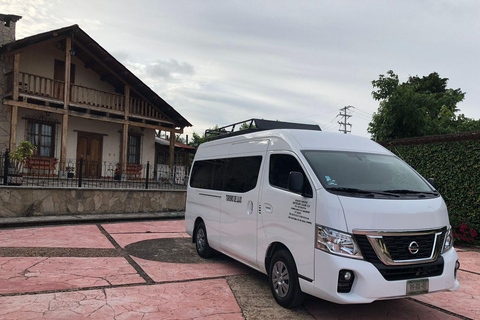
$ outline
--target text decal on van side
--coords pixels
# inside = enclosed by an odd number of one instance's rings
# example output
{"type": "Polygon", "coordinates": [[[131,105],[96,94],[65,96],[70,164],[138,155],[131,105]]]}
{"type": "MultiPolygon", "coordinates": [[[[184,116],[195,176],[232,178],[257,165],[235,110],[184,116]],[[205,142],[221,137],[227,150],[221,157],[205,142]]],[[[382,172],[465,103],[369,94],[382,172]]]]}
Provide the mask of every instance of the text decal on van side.
{"type": "Polygon", "coordinates": [[[240,196],[226,195],[226,201],[238,203],[241,203],[242,201],[242,197],[240,196]]]}
{"type": "Polygon", "coordinates": [[[307,216],[310,212],[310,205],[307,201],[301,200],[295,200],[292,204],[291,211],[288,218],[297,221],[309,224],[312,224],[309,217],[304,215],[306,214],[307,216]]]}

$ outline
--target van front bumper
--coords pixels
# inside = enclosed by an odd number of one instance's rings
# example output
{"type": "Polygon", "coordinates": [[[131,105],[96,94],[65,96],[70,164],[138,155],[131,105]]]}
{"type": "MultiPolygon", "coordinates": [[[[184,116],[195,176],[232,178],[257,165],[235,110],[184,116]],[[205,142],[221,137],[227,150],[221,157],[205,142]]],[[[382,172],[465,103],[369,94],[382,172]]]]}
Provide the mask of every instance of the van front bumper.
{"type": "MultiPolygon", "coordinates": [[[[300,281],[302,290],[317,297],[333,302],[343,304],[364,303],[368,303],[378,300],[406,297],[407,280],[387,281],[373,264],[366,261],[342,257],[316,249],[315,252],[315,278],[313,282],[300,281]],[[354,280],[350,292],[346,293],[341,293],[337,292],[339,270],[351,270],[354,274],[354,280]]],[[[432,277],[420,278],[429,280],[429,286],[428,293],[447,290],[452,291],[456,290],[460,286],[456,278],[455,280],[455,266],[458,256],[454,247],[442,255],[444,262],[444,267],[441,275],[432,277]]]]}

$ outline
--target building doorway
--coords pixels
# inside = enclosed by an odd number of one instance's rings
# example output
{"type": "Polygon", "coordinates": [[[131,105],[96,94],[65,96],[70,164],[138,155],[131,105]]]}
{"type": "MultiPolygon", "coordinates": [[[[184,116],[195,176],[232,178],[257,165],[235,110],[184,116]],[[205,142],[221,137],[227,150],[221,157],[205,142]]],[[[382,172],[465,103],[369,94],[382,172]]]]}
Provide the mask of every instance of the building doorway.
{"type": "Polygon", "coordinates": [[[82,132],[78,132],[77,147],[77,163],[79,167],[80,158],[84,158],[83,176],[87,178],[100,178],[102,173],[102,160],[103,140],[103,136],[99,134],[90,133],[82,132]]]}

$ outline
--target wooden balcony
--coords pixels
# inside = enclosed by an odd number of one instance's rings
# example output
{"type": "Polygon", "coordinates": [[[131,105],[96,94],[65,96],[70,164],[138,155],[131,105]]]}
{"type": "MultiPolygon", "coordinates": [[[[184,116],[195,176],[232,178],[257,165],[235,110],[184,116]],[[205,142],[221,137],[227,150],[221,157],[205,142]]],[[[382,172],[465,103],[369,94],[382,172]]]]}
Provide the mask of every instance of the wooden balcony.
{"type": "MultiPolygon", "coordinates": [[[[125,114],[126,96],[121,94],[103,91],[73,84],[70,85],[69,105],[73,111],[83,110],[87,113],[94,109],[96,115],[103,114],[114,114],[117,118],[125,114]]],[[[64,91],[65,85],[64,81],[60,81],[28,73],[19,72],[18,77],[18,90],[19,100],[27,101],[34,104],[40,104],[50,106],[55,106],[58,108],[64,108],[64,91]]],[[[128,116],[131,121],[141,122],[147,120],[159,121],[161,123],[171,123],[168,119],[155,108],[145,100],[136,97],[130,96],[128,101],[129,108],[128,116]]],[[[6,74],[6,96],[11,96],[15,89],[13,78],[13,72],[6,74]]]]}

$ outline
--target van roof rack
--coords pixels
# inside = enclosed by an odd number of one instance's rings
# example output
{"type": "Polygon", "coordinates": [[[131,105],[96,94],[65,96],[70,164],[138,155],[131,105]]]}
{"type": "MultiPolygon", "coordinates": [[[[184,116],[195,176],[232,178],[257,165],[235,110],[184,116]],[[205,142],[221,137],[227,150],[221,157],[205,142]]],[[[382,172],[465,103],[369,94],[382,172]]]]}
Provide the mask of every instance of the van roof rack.
{"type": "Polygon", "coordinates": [[[207,141],[219,139],[233,136],[240,135],[252,132],[268,130],[279,129],[293,129],[310,130],[321,131],[321,129],[318,125],[297,123],[285,122],[268,120],[252,118],[252,119],[247,120],[228,125],[223,127],[211,129],[207,129],[205,132],[205,137],[207,141]]]}

